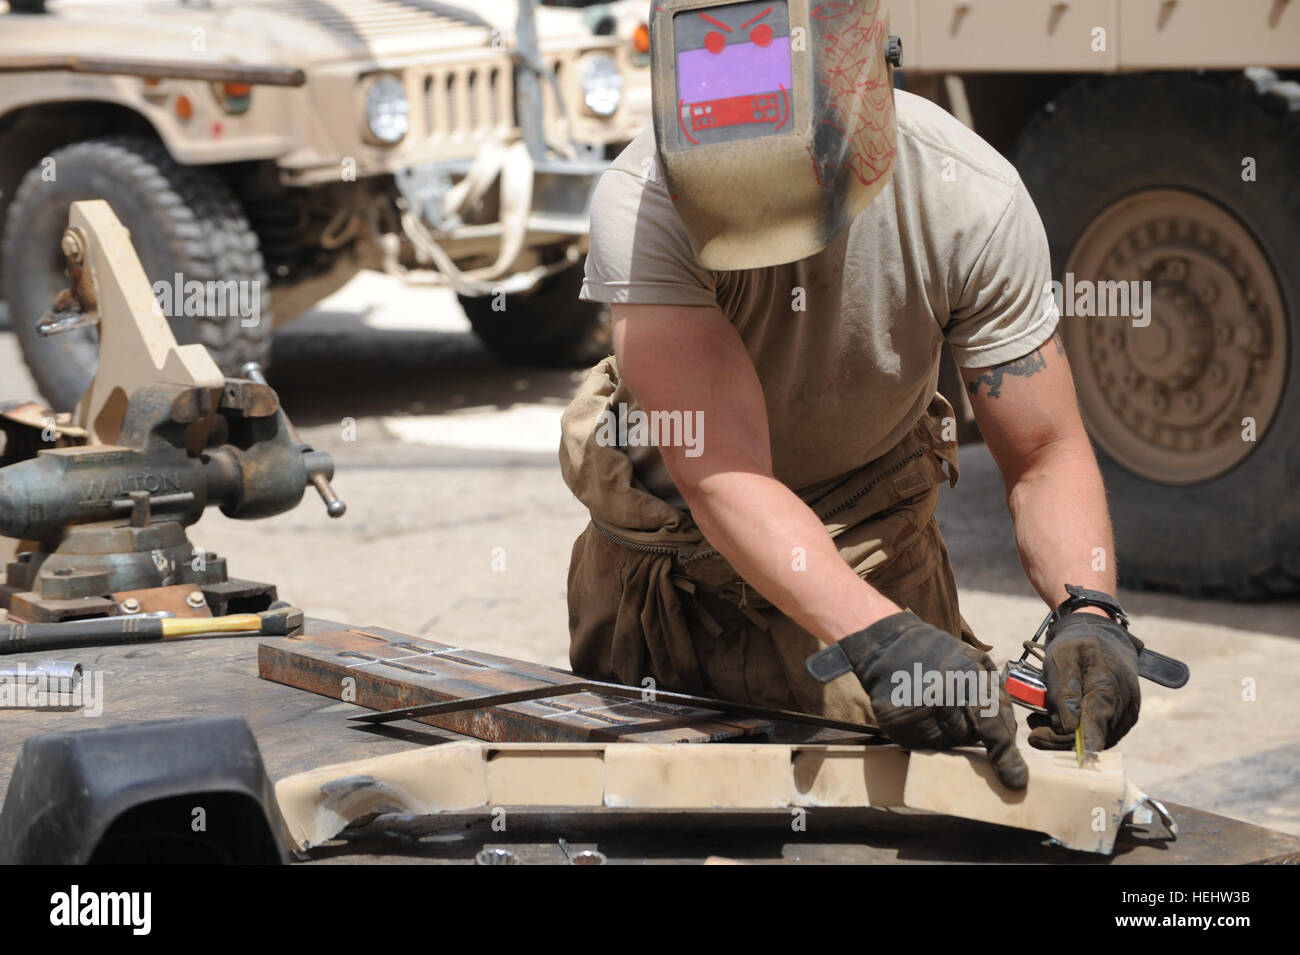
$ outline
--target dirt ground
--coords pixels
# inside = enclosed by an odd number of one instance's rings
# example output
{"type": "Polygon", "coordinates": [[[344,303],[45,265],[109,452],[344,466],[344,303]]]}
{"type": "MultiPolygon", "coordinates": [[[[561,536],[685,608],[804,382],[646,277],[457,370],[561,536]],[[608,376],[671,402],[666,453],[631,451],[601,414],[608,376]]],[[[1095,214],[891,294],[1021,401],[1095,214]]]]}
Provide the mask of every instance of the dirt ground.
{"type": "MultiPolygon", "coordinates": [[[[272,381],[306,440],[336,457],[337,489],[350,508],[343,520],[329,521],[314,494],[292,513],[257,523],[233,522],[212,511],[193,531],[194,542],[227,557],[236,576],[273,581],[311,615],[385,626],[451,643],[561,666],[567,664],[565,580],[570,544],[585,523],[585,512],[569,495],[555,463],[560,414],[582,373],[503,367],[477,345],[453,296],[366,273],[310,314],[277,334],[272,381]]],[[[1189,686],[1175,692],[1144,682],[1142,719],[1121,745],[1133,779],[1153,795],[1300,835],[1300,600],[1244,605],[1124,591],[1135,632],[1154,648],[1187,661],[1193,673],[1189,686]]],[[[1046,611],[1019,569],[999,477],[983,446],[963,448],[961,485],[945,494],[940,516],[962,592],[964,613],[1001,663],[1030,637],[1046,611]]],[[[0,310],[0,401],[36,395],[0,310]]]]}

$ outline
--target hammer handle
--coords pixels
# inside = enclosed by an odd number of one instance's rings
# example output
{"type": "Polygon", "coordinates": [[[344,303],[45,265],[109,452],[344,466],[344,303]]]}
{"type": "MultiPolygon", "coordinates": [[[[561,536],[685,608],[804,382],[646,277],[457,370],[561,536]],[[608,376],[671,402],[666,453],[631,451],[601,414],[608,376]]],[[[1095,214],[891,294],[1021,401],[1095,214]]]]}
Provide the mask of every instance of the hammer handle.
{"type": "Polygon", "coordinates": [[[171,618],[160,620],[163,639],[207,634],[249,632],[254,633],[261,632],[263,625],[263,616],[259,614],[234,614],[219,617],[171,618]]]}
{"type": "Polygon", "coordinates": [[[164,618],[148,617],[106,617],[100,618],[52,623],[12,623],[0,624],[0,654],[19,653],[29,651],[112,645],[160,640],[164,635],[164,618]]]}
{"type": "Polygon", "coordinates": [[[48,650],[125,644],[207,634],[232,633],[258,633],[263,629],[264,620],[261,614],[236,614],[213,618],[110,617],[52,623],[11,623],[0,625],[0,654],[16,653],[31,650],[48,650]]]}

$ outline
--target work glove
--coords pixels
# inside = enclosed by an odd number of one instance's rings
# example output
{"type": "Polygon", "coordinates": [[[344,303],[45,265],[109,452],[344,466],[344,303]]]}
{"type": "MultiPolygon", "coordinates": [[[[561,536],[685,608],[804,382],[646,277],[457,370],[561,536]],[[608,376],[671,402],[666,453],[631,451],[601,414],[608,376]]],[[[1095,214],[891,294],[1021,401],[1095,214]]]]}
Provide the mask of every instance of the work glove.
{"type": "Polygon", "coordinates": [[[1029,744],[1040,749],[1074,749],[1076,729],[1082,719],[1084,750],[1095,752],[1115,745],[1137,722],[1140,707],[1139,656],[1142,646],[1119,622],[1094,614],[1073,612],[1061,615],[1047,630],[1044,663],[1047,715],[1035,713],[1029,717],[1029,744]]]}
{"type": "Polygon", "coordinates": [[[1028,769],[1015,745],[1016,726],[1011,702],[991,660],[986,655],[921,620],[914,613],[902,612],[885,618],[808,658],[806,665],[810,673],[823,684],[852,670],[869,696],[879,729],[892,741],[908,749],[946,749],[957,746],[980,744],[986,747],[995,774],[1006,787],[1020,790],[1028,784],[1028,769]],[[936,672],[943,680],[939,705],[918,705],[924,687],[915,685],[918,663],[923,679],[936,672]],[[974,684],[974,699],[968,688],[963,700],[945,698],[950,687],[969,687],[974,684]],[[973,682],[968,676],[950,680],[948,674],[974,674],[973,682]]]}

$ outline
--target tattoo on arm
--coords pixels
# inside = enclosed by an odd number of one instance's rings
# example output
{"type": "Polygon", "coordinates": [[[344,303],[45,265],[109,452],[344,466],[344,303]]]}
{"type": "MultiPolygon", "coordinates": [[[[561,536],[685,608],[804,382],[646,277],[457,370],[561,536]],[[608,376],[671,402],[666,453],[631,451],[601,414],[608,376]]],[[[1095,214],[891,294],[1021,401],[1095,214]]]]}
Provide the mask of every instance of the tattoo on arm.
{"type": "MultiPolygon", "coordinates": [[[[979,395],[981,385],[988,385],[988,397],[995,399],[999,398],[1004,376],[1009,375],[1024,377],[1030,377],[1047,367],[1040,348],[1023,357],[991,367],[977,378],[966,383],[968,391],[971,396],[979,395]]],[[[1058,348],[1062,347],[1058,341],[1058,348]]]]}

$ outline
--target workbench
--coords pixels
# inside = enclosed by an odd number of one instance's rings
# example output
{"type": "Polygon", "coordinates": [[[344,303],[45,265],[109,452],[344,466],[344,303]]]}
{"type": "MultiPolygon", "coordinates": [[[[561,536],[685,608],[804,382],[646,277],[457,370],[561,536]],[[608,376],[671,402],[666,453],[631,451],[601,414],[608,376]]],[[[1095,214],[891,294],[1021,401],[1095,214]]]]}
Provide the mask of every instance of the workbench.
{"type": "MultiPolygon", "coordinates": [[[[611,811],[511,813],[509,833],[492,831],[491,817],[481,813],[449,813],[436,817],[382,817],[348,834],[348,839],[312,851],[309,861],[324,864],[379,862],[471,863],[484,846],[511,848],[523,863],[564,863],[562,837],[572,852],[598,848],[612,863],[700,862],[711,856],[762,863],[1077,863],[1094,865],[1229,864],[1269,861],[1300,861],[1300,838],[1187,807],[1167,804],[1182,831],[1176,842],[1133,828],[1122,834],[1113,857],[1067,851],[1047,844],[1044,837],[1004,827],[906,811],[822,809],[809,811],[805,832],[793,832],[789,813],[739,812],[701,814],[611,811]]],[[[0,784],[6,786],[23,739],[39,733],[166,718],[239,714],[245,718],[257,739],[267,769],[273,780],[327,764],[388,754],[464,738],[451,732],[407,721],[368,729],[346,721],[363,708],[258,678],[258,644],[288,644],[288,638],[230,636],[161,643],[9,655],[7,666],[53,658],[81,661],[87,682],[103,673],[103,713],[91,718],[80,712],[0,710],[0,784]]],[[[308,634],[341,629],[337,622],[308,619],[308,634]]]]}

